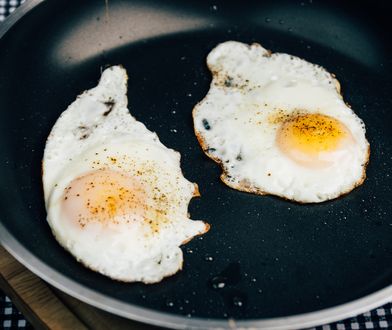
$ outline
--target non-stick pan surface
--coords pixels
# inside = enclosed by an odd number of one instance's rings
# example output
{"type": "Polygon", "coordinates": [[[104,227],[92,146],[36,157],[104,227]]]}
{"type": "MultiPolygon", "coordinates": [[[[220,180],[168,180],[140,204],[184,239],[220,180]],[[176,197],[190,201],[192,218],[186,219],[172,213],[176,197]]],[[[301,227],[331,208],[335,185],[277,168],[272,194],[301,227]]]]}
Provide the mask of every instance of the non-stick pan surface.
{"type": "Polygon", "coordinates": [[[227,319],[234,319],[241,324],[271,328],[281,326],[300,327],[336,319],[374,307],[392,298],[392,208],[391,197],[392,175],[392,117],[391,42],[387,39],[390,13],[382,2],[282,1],[236,2],[174,1],[131,1],[109,0],[107,9],[104,1],[30,1],[3,25],[3,33],[24,11],[28,11],[0,40],[0,186],[1,238],[6,247],[29,267],[53,284],[88,302],[121,315],[157,324],[175,327],[196,326],[228,326],[227,319]],[[184,176],[199,184],[202,197],[191,202],[190,211],[193,219],[204,219],[211,224],[211,232],[183,246],[185,262],[182,272],[155,285],[119,283],[84,268],[56,242],[47,225],[41,186],[41,160],[47,135],[59,115],[81,91],[93,87],[99,80],[101,69],[110,64],[122,64],[130,75],[128,95],[132,114],[152,131],[156,131],[164,144],[181,152],[184,176]],[[211,77],[205,65],[206,54],[218,43],[227,40],[259,43],[275,52],[287,52],[323,66],[340,80],[345,99],[365,122],[371,149],[371,157],[365,184],[346,196],[316,205],[300,205],[269,196],[257,196],[229,189],[219,181],[220,168],[203,154],[193,133],[191,114],[192,108],[207,93],[211,77]]]}

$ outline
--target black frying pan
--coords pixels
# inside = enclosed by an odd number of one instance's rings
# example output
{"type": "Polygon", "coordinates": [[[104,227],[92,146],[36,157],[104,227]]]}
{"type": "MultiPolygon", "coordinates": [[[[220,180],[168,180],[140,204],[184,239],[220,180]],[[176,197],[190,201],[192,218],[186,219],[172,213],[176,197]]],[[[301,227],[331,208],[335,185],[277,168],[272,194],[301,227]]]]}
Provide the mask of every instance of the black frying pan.
{"type": "Polygon", "coordinates": [[[312,1],[208,2],[192,1],[130,1],[110,0],[108,13],[104,1],[49,1],[29,0],[0,29],[0,100],[1,242],[24,264],[53,285],[87,302],[120,315],[154,324],[175,327],[229,327],[228,319],[234,319],[238,325],[270,328],[303,327],[343,318],[385,303],[392,298],[392,235],[391,214],[392,159],[391,44],[388,35],[390,15],[387,6],[381,1],[354,2],[312,1]],[[118,283],[85,268],[57,244],[47,225],[41,186],[40,165],[46,137],[58,116],[80,92],[95,85],[104,66],[119,63],[124,65],[130,76],[128,96],[132,113],[150,129],[156,131],[164,144],[181,152],[185,177],[199,184],[202,197],[191,202],[190,211],[194,219],[204,219],[212,225],[210,232],[183,247],[185,258],[184,270],[158,284],[152,285],[118,283]],[[259,43],[275,52],[286,52],[324,66],[340,80],[345,98],[366,124],[371,156],[366,183],[347,196],[317,205],[300,205],[269,196],[257,196],[229,189],[218,180],[220,168],[202,153],[192,130],[191,109],[207,92],[211,78],[205,64],[206,55],[218,43],[227,40],[259,43]],[[225,287],[219,289],[215,282],[224,281],[225,287]]]}

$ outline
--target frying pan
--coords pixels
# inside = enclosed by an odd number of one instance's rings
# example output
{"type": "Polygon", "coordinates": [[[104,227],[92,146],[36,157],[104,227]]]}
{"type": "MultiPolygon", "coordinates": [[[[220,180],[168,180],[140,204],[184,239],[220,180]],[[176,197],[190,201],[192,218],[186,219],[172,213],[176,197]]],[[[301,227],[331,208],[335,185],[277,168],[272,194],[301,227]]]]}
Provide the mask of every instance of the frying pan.
{"type": "Polygon", "coordinates": [[[177,328],[226,328],[234,326],[276,329],[305,327],[340,319],[371,309],[392,299],[392,234],[391,215],[392,157],[391,44],[387,38],[389,18],[386,2],[298,1],[166,1],[112,0],[108,2],[88,0],[78,2],[29,0],[0,27],[0,149],[1,243],[19,260],[49,283],[86,302],[116,314],[155,325],[177,328]],[[41,161],[46,138],[58,116],[80,92],[95,85],[103,68],[111,64],[124,64],[130,77],[128,93],[131,113],[151,130],[156,131],[164,144],[181,152],[184,176],[199,184],[202,197],[191,202],[189,210],[194,219],[203,219],[212,225],[210,232],[182,247],[185,260],[183,270],[174,276],[154,285],[119,283],[86,269],[56,243],[46,222],[41,183],[41,161]],[[365,183],[351,193],[336,200],[314,205],[301,205],[270,196],[257,196],[229,189],[219,181],[220,168],[203,154],[193,133],[191,115],[192,108],[207,93],[211,77],[205,65],[206,54],[218,43],[227,40],[259,43],[275,52],[287,52],[323,66],[340,80],[345,99],[366,124],[371,156],[365,183]]]}

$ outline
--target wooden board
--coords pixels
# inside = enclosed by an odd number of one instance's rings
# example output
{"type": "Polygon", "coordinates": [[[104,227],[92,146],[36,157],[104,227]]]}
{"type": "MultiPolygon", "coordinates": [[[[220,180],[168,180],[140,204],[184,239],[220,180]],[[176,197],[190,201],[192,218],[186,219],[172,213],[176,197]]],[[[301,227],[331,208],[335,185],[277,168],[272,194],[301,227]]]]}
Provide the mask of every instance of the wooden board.
{"type": "Polygon", "coordinates": [[[29,322],[37,329],[72,329],[76,330],[93,329],[103,330],[105,329],[116,330],[120,329],[141,330],[152,330],[157,328],[122,318],[98,309],[82,302],[56,289],[45,282],[27,269],[10,255],[1,245],[0,248],[0,287],[11,299],[16,306],[24,315],[29,322]]]}

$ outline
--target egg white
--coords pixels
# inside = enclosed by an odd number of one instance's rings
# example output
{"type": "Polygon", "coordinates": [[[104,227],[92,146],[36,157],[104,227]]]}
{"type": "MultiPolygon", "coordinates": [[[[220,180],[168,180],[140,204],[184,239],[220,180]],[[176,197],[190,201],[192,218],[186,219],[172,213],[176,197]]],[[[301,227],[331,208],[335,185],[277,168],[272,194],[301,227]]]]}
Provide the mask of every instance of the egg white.
{"type": "Polygon", "coordinates": [[[344,101],[340,93],[340,86],[337,80],[323,68],[291,55],[270,52],[258,44],[247,45],[239,42],[229,41],[220,44],[211,51],[207,58],[207,64],[213,76],[209,91],[205,98],[194,107],[193,114],[195,132],[204,151],[209,157],[221,164],[223,171],[221,178],[224,183],[235,189],[260,194],[272,194],[288,199],[304,203],[320,202],[337,197],[350,191],[364,181],[366,165],[369,158],[369,144],[365,136],[365,127],[362,121],[344,101]],[[328,168],[309,168],[295,162],[284,154],[276,145],[276,135],[280,125],[270,120],[275,116],[282,114],[289,117],[296,113],[321,114],[335,118],[347,127],[355,140],[355,144],[348,146],[328,168]]]}
{"type": "Polygon", "coordinates": [[[189,220],[187,210],[190,199],[198,194],[197,186],[184,178],[180,166],[180,154],[174,150],[166,148],[159,140],[156,134],[150,131],[140,122],[130,115],[127,105],[127,77],[125,69],[119,66],[113,66],[103,72],[98,86],[83,93],[63,112],[55,124],[46,142],[43,160],[43,181],[47,220],[57,240],[82,263],[90,268],[114,279],[130,282],[139,281],[146,283],[153,283],[182,269],[183,255],[179,246],[194,237],[207,231],[209,227],[205,222],[189,220]],[[144,191],[141,209],[147,209],[145,213],[136,212],[104,221],[92,219],[77,227],[64,213],[64,194],[72,181],[87,174],[103,170],[108,170],[123,174],[137,183],[144,191]],[[152,221],[147,221],[146,216],[151,217],[152,221]],[[158,212],[165,213],[164,218],[158,212]]]}

